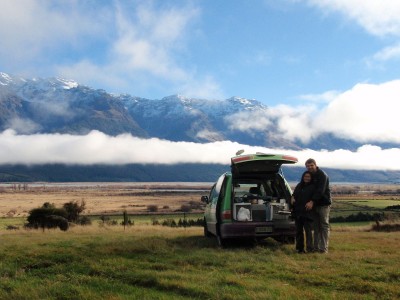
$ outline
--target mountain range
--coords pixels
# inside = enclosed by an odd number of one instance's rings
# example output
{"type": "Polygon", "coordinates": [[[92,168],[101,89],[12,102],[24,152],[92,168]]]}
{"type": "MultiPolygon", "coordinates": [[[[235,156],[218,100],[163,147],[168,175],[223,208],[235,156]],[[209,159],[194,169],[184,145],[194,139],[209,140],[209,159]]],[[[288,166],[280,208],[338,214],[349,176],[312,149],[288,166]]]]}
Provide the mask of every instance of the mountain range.
{"type": "MultiPolygon", "coordinates": [[[[337,149],[341,148],[353,150],[362,145],[355,141],[343,139],[329,135],[323,135],[306,143],[289,139],[279,132],[277,124],[272,120],[268,124],[253,126],[251,130],[246,129],[246,122],[258,122],[258,116],[269,111],[268,106],[256,100],[234,97],[224,100],[195,99],[176,95],[165,97],[159,100],[142,98],[125,94],[115,95],[99,89],[93,89],[73,81],[59,78],[37,78],[29,79],[0,73],[0,131],[12,128],[17,134],[50,133],[64,133],[80,135],[96,130],[112,136],[125,133],[142,138],[158,138],[173,141],[184,141],[201,143],[228,140],[248,145],[299,150],[304,148],[315,149],[337,149]]],[[[51,176],[40,177],[31,175],[32,180],[40,179],[51,180],[51,176]]],[[[205,177],[191,179],[197,181],[205,177]]],[[[13,172],[8,165],[8,172],[13,172]]],[[[18,180],[15,176],[11,180],[18,180]]],[[[113,177],[107,179],[113,181],[113,177]]]]}
{"type": "Polygon", "coordinates": [[[306,143],[287,139],[279,130],[273,119],[267,124],[263,125],[260,119],[260,126],[253,126],[251,130],[246,128],[245,122],[258,122],[259,116],[269,110],[268,106],[256,100],[234,97],[223,100],[195,99],[176,95],[165,97],[159,100],[141,98],[129,95],[114,95],[103,90],[95,89],[79,84],[74,81],[57,78],[45,79],[41,78],[27,79],[0,73],[0,130],[13,129],[18,133],[24,134],[41,133],[54,133],[85,134],[92,130],[98,130],[109,135],[116,135],[128,132],[134,136],[145,138],[159,138],[174,141],[209,142],[228,140],[255,146],[274,147],[283,147],[287,149],[300,149],[304,148],[317,149],[355,149],[361,145],[357,142],[338,138],[330,135],[321,136],[306,143]]]}

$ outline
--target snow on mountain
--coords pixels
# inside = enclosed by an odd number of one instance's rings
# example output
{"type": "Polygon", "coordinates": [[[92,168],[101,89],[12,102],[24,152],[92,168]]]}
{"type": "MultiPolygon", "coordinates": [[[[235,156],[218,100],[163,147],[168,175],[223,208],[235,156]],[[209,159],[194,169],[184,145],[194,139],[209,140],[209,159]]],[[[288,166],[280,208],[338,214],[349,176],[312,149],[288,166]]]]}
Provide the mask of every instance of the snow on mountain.
{"type": "Polygon", "coordinates": [[[153,137],[175,141],[205,142],[227,140],[253,145],[297,149],[305,147],[332,149],[339,144],[350,148],[358,146],[354,142],[338,140],[334,137],[328,135],[312,141],[308,145],[302,144],[298,141],[288,140],[278,130],[274,119],[268,117],[269,108],[257,100],[238,97],[233,97],[223,100],[217,100],[190,98],[179,95],[174,95],[152,100],[124,94],[120,95],[113,95],[103,90],[90,88],[74,81],[60,78],[39,78],[27,79],[10,75],[5,73],[0,73],[0,130],[13,129],[20,133],[33,133],[38,132],[84,134],[95,129],[110,135],[128,133],[140,137],[153,137]]]}

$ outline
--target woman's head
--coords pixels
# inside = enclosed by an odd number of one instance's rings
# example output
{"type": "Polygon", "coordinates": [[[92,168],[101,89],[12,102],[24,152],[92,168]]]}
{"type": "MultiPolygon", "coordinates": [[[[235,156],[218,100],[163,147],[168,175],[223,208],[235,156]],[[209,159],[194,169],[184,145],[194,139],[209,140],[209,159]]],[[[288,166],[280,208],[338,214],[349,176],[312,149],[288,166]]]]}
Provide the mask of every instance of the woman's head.
{"type": "Polygon", "coordinates": [[[312,180],[312,173],[308,171],[305,171],[302,176],[302,182],[307,184],[311,182],[312,180]]]}

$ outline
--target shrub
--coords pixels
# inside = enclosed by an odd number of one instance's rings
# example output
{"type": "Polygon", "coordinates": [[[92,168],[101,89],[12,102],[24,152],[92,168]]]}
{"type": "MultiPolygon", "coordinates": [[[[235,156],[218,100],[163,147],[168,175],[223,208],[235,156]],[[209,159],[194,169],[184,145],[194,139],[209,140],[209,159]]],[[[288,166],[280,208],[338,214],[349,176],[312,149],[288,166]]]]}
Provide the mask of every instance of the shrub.
{"type": "Polygon", "coordinates": [[[128,226],[133,226],[134,225],[134,221],[130,219],[129,218],[126,222],[124,221],[121,222],[121,225],[128,226]]]}
{"type": "Polygon", "coordinates": [[[83,216],[79,217],[79,218],[77,222],[77,224],[84,226],[87,225],[91,225],[92,223],[91,219],[87,216],[83,216]]]}
{"type": "Polygon", "coordinates": [[[157,212],[158,210],[158,206],[156,205],[148,205],[147,208],[148,211],[151,212],[157,212]]]}
{"type": "Polygon", "coordinates": [[[372,230],[374,231],[389,232],[400,231],[400,223],[396,222],[380,223],[382,222],[376,221],[376,224],[372,226],[372,230]]]}
{"type": "Polygon", "coordinates": [[[177,227],[176,221],[173,219],[167,219],[162,222],[162,226],[177,227]]]}
{"type": "Polygon", "coordinates": [[[182,206],[181,204],[181,211],[184,212],[190,212],[192,210],[191,206],[183,204],[182,206]]]}
{"type": "Polygon", "coordinates": [[[103,224],[109,221],[110,219],[110,217],[105,215],[101,215],[100,218],[100,219],[103,223],[103,224]]]}
{"type": "Polygon", "coordinates": [[[67,217],[68,221],[73,222],[77,222],[80,214],[82,212],[85,210],[86,204],[84,200],[83,199],[79,205],[77,201],[71,201],[64,204],[63,207],[67,213],[67,217]]]}
{"type": "Polygon", "coordinates": [[[335,222],[352,222],[371,221],[380,220],[380,221],[384,219],[384,215],[382,214],[376,213],[372,214],[360,212],[356,213],[358,214],[352,214],[348,216],[345,217],[341,216],[330,218],[330,222],[334,223],[335,222]]]}
{"type": "Polygon", "coordinates": [[[6,228],[6,230],[17,230],[20,228],[18,226],[12,225],[7,225],[6,228]]]}
{"type": "Polygon", "coordinates": [[[64,209],[50,208],[40,207],[42,208],[32,209],[27,219],[28,223],[25,227],[38,229],[39,228],[45,229],[46,228],[54,228],[58,227],[62,230],[66,231],[69,227],[67,217],[67,213],[64,209]]]}
{"type": "Polygon", "coordinates": [[[387,210],[399,210],[400,209],[400,205],[391,205],[393,206],[388,206],[384,209],[387,210]]]}
{"type": "Polygon", "coordinates": [[[52,209],[56,208],[54,203],[45,202],[42,206],[43,208],[47,208],[52,209]]]}
{"type": "Polygon", "coordinates": [[[202,202],[194,201],[189,201],[189,206],[190,204],[191,209],[201,209],[202,207],[203,202],[202,204],[202,202]]]}

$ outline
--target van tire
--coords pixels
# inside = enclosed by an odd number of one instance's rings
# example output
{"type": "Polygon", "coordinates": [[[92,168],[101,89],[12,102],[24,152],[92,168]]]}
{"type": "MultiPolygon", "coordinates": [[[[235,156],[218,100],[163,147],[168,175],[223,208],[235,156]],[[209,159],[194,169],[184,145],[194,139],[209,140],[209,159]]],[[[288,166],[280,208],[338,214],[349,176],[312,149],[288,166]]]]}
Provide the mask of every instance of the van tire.
{"type": "Polygon", "coordinates": [[[226,243],[227,244],[225,239],[223,239],[218,233],[216,237],[218,246],[222,248],[226,247],[226,243]]]}
{"type": "Polygon", "coordinates": [[[204,218],[203,224],[204,232],[204,236],[207,237],[211,237],[212,235],[213,234],[209,231],[208,230],[207,223],[205,219],[204,218]]]}

